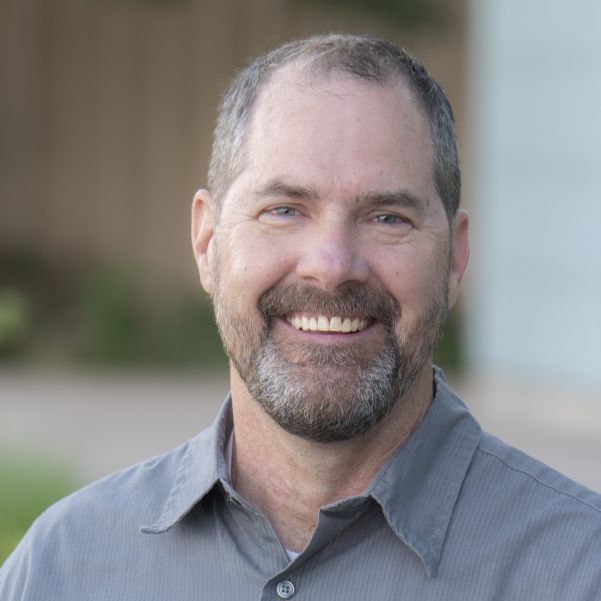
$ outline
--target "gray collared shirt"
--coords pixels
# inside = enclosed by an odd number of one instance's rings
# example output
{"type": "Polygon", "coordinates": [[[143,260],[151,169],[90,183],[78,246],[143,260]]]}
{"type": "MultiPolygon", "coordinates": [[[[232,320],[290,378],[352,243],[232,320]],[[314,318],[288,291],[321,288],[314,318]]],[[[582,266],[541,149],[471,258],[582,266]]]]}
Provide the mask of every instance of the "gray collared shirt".
{"type": "Polygon", "coordinates": [[[224,447],[231,424],[229,401],[224,406],[214,425],[172,452],[117,473],[79,491],[50,508],[36,522],[0,571],[0,600],[5,601],[99,601],[276,600],[284,598],[318,600],[523,601],[592,601],[601,599],[601,497],[485,433],[436,370],[436,394],[430,409],[412,436],[377,474],[365,495],[341,500],[320,510],[318,525],[307,548],[291,562],[264,516],[242,500],[228,481],[224,447]]]}

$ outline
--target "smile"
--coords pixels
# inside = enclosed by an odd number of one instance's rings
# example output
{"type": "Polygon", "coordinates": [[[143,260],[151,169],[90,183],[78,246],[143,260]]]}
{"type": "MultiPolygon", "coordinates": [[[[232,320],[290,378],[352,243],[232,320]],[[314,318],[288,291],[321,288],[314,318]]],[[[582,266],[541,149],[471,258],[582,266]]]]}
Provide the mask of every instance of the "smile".
{"type": "Polygon", "coordinates": [[[327,332],[353,333],[362,331],[369,324],[369,319],[363,318],[344,316],[331,316],[312,314],[292,314],[286,316],[286,321],[298,330],[306,331],[327,332]]]}

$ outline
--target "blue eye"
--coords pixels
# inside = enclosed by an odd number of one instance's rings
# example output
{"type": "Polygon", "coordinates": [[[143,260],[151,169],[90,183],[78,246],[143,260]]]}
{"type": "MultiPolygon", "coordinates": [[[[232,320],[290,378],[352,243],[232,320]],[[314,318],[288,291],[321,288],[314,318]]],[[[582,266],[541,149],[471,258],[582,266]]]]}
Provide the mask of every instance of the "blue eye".
{"type": "Polygon", "coordinates": [[[408,222],[407,220],[398,215],[388,214],[382,214],[375,216],[374,220],[377,224],[388,225],[407,224],[408,222]]]}
{"type": "Polygon", "coordinates": [[[272,215],[286,217],[291,217],[296,216],[299,214],[298,210],[292,207],[286,206],[282,206],[273,208],[269,211],[272,215]]]}

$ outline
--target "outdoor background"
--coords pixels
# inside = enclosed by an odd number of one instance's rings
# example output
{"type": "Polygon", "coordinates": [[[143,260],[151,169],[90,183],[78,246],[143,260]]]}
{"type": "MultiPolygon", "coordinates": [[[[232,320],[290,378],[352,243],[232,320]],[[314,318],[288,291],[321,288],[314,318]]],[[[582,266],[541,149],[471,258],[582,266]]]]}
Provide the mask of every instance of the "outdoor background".
{"type": "Polygon", "coordinates": [[[109,472],[175,446],[209,424],[227,390],[226,366],[207,301],[199,286],[189,240],[189,207],[195,190],[204,184],[217,103],[230,77],[252,57],[289,39],[333,31],[377,34],[397,42],[421,58],[446,91],[455,109],[464,175],[463,203],[472,216],[472,260],[461,298],[436,357],[485,428],[593,488],[601,491],[601,202],[598,181],[601,158],[601,4],[594,0],[529,0],[183,0],[1,0],[0,19],[0,563],[36,515],[51,501],[109,472]]]}

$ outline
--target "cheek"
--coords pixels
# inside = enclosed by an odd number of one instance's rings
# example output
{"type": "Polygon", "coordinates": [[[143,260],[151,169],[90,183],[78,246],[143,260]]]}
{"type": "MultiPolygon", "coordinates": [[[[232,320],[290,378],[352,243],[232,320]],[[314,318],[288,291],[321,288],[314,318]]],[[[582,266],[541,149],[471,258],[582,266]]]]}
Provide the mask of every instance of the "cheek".
{"type": "Polygon", "coordinates": [[[401,306],[402,321],[413,321],[434,298],[445,294],[447,273],[446,258],[439,253],[425,252],[418,253],[395,253],[379,260],[377,264],[376,278],[389,294],[395,297],[401,306]]]}
{"type": "Polygon", "coordinates": [[[235,304],[247,308],[251,304],[256,307],[258,298],[265,292],[276,284],[293,270],[294,264],[290,257],[286,244],[273,244],[271,241],[255,237],[243,236],[229,238],[223,246],[225,250],[220,257],[220,279],[224,293],[230,295],[235,304]]]}

